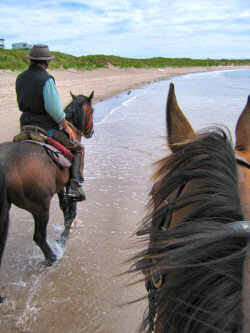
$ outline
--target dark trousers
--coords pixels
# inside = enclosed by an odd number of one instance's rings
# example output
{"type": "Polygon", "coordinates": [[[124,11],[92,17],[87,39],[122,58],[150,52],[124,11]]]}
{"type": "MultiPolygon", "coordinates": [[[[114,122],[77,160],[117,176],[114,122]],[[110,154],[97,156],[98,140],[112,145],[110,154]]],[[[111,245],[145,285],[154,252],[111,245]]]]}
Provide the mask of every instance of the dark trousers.
{"type": "Polygon", "coordinates": [[[76,141],[70,141],[67,134],[61,129],[57,130],[56,130],[52,137],[52,138],[60,143],[68,149],[70,150],[74,157],[73,158],[72,165],[70,170],[71,174],[70,177],[79,182],[81,182],[85,179],[83,177],[84,157],[84,147],[80,142],[76,141]]]}

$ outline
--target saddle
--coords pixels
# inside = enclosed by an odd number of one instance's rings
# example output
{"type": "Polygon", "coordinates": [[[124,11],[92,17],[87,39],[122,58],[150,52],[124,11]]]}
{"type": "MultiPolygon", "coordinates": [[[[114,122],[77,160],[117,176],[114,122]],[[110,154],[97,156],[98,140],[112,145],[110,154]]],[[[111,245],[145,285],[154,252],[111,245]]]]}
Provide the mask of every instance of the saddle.
{"type": "Polygon", "coordinates": [[[16,135],[13,139],[14,142],[19,142],[23,141],[29,143],[37,144],[44,147],[46,151],[52,160],[60,167],[70,167],[73,158],[73,154],[65,147],[62,144],[47,136],[47,132],[41,128],[37,126],[30,125],[22,126],[20,133],[16,135]]]}

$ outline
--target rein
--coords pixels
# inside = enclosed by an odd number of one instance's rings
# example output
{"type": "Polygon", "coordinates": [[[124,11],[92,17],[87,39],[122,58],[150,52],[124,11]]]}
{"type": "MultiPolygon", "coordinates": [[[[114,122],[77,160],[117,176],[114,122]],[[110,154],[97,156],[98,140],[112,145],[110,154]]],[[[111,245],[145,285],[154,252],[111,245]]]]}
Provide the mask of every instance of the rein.
{"type": "Polygon", "coordinates": [[[74,131],[78,134],[76,135],[83,136],[83,133],[82,135],[81,131],[78,130],[71,122],[67,121],[68,126],[74,131]]]}

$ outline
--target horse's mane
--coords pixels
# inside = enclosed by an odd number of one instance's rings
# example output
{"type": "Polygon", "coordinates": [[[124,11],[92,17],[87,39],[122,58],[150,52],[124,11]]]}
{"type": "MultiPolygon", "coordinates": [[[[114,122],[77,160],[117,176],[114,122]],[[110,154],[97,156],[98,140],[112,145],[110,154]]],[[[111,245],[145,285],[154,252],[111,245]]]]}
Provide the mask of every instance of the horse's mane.
{"type": "MultiPolygon", "coordinates": [[[[158,162],[158,169],[154,176],[156,180],[151,193],[152,197],[149,203],[150,212],[144,220],[140,233],[146,235],[145,241],[149,242],[147,249],[137,256],[137,268],[146,272],[151,267],[157,275],[163,277],[164,283],[158,291],[154,311],[159,314],[157,320],[162,328],[162,332],[212,333],[217,332],[241,332],[243,319],[242,308],[242,267],[247,244],[247,235],[243,232],[237,232],[228,228],[227,223],[243,219],[239,193],[237,169],[231,139],[222,129],[216,128],[180,145],[177,152],[165,158],[158,162]],[[194,203],[196,207],[175,227],[170,230],[159,230],[160,223],[175,211],[194,203]],[[184,196],[172,198],[174,191],[181,188],[190,181],[198,181],[200,186],[184,196]],[[168,205],[162,205],[170,197],[168,205]]],[[[142,330],[148,327],[150,319],[149,313],[142,324],[142,330]]]]}
{"type": "Polygon", "coordinates": [[[73,125],[80,131],[82,131],[84,128],[84,119],[83,104],[87,102],[89,102],[88,97],[82,95],[78,95],[65,107],[64,111],[66,114],[66,119],[68,120],[72,120],[73,125]]]}

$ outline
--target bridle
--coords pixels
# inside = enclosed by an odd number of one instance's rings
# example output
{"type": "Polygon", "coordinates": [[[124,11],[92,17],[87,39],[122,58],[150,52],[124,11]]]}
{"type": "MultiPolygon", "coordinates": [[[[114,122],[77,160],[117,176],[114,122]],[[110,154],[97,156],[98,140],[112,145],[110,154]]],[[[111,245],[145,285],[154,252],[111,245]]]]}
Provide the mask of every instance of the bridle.
{"type": "MultiPolygon", "coordinates": [[[[159,291],[165,280],[165,278],[162,274],[157,271],[157,261],[155,265],[157,273],[155,274],[151,264],[149,270],[148,278],[146,278],[146,288],[148,292],[149,310],[150,317],[149,320],[149,332],[154,332],[154,321],[156,314],[155,305],[156,301],[159,296],[159,291]]],[[[250,221],[235,221],[237,222],[232,222],[224,225],[224,227],[234,230],[237,232],[241,231],[249,233],[249,239],[250,237],[250,221]]],[[[167,214],[166,218],[159,221],[157,227],[158,231],[166,231],[170,226],[172,218],[172,212],[171,214],[167,214]]],[[[238,154],[235,154],[236,163],[241,166],[250,169],[250,163],[238,154]]],[[[184,184],[178,188],[175,193],[175,201],[179,198],[186,184],[184,184]]],[[[166,200],[162,208],[167,210],[169,206],[169,202],[166,200]]],[[[153,264],[155,259],[150,259],[153,264]]],[[[157,219],[157,215],[153,218],[157,219]]]]}
{"type": "Polygon", "coordinates": [[[236,154],[235,153],[236,162],[240,165],[249,169],[250,169],[250,163],[242,157],[240,155],[236,154]]]}
{"type": "MultiPolygon", "coordinates": [[[[86,115],[85,112],[89,113],[87,115],[88,117],[86,123],[87,123],[84,128],[84,132],[83,135],[87,138],[91,137],[93,134],[93,116],[92,118],[93,109],[89,103],[87,102],[83,104],[84,111],[84,115],[86,115]],[[86,111],[85,109],[86,106],[86,111]]],[[[85,120],[84,121],[85,123],[85,120]]]]}

